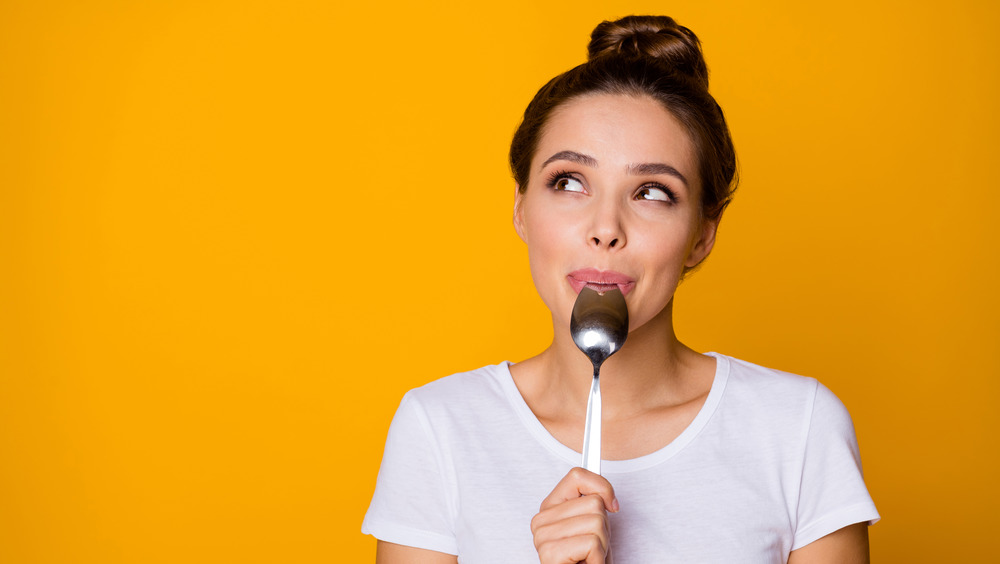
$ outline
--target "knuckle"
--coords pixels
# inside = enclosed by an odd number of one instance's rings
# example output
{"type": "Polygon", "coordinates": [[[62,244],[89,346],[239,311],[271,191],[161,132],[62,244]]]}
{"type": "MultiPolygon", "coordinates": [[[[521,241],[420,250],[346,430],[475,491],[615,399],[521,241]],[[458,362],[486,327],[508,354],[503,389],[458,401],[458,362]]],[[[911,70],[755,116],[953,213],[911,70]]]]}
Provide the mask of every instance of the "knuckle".
{"type": "Polygon", "coordinates": [[[603,554],[604,550],[603,548],[603,544],[599,536],[595,534],[590,534],[592,535],[588,535],[587,542],[587,546],[590,552],[594,554],[603,554]]]}
{"type": "Polygon", "coordinates": [[[588,530],[595,531],[603,531],[605,524],[605,520],[603,516],[598,514],[590,514],[585,517],[588,530]]]}
{"type": "Polygon", "coordinates": [[[602,477],[602,481],[598,484],[598,488],[601,493],[609,498],[609,499],[614,497],[614,490],[612,485],[607,480],[602,477]]]}
{"type": "Polygon", "coordinates": [[[537,534],[538,529],[541,527],[542,517],[540,512],[532,517],[530,524],[530,529],[533,534],[537,534]]]}
{"type": "Polygon", "coordinates": [[[595,495],[589,495],[584,497],[585,501],[586,507],[590,512],[594,513],[603,512],[605,509],[603,500],[599,496],[595,495]]]}

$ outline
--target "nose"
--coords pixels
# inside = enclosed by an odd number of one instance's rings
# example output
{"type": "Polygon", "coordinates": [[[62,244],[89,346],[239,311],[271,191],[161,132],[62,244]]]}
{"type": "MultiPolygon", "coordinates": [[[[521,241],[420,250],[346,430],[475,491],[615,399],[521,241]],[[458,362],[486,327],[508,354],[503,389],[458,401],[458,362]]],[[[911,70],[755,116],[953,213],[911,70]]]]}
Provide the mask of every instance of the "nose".
{"type": "Polygon", "coordinates": [[[625,230],[623,224],[622,212],[617,204],[606,201],[594,202],[595,208],[588,235],[590,244],[596,247],[619,250],[624,247],[626,243],[625,230]]]}

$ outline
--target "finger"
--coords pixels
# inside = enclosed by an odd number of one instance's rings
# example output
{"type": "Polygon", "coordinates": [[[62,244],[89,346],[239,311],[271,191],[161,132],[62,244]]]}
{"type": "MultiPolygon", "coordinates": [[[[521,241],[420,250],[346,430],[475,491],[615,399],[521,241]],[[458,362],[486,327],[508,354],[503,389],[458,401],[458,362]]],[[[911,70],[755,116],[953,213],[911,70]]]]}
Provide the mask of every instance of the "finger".
{"type": "Polygon", "coordinates": [[[597,495],[602,499],[606,508],[613,513],[619,511],[619,505],[610,482],[602,476],[578,467],[570,470],[541,503],[542,510],[585,495],[597,495]]]}
{"type": "Polygon", "coordinates": [[[581,562],[588,564],[605,564],[605,552],[601,544],[600,539],[593,535],[581,535],[572,537],[563,538],[546,543],[538,548],[539,559],[541,564],[575,564],[581,562]]]}
{"type": "Polygon", "coordinates": [[[605,514],[589,514],[576,515],[556,522],[543,525],[533,531],[533,541],[537,549],[546,544],[566,538],[585,536],[595,536],[600,541],[602,552],[608,553],[610,545],[610,527],[605,514]]]}
{"type": "Polygon", "coordinates": [[[606,510],[602,497],[595,495],[588,495],[576,498],[548,508],[541,511],[532,518],[530,529],[534,532],[542,527],[579,515],[594,515],[606,520],[606,510]]]}

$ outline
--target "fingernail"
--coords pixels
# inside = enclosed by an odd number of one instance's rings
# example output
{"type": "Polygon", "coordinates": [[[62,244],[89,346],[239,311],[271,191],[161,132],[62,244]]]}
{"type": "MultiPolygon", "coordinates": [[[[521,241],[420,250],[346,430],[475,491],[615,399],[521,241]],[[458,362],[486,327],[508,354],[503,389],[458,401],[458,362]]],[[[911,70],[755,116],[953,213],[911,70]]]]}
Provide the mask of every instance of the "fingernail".
{"type": "Polygon", "coordinates": [[[619,502],[615,497],[612,501],[612,505],[611,509],[613,513],[616,513],[620,511],[620,507],[619,502]]]}

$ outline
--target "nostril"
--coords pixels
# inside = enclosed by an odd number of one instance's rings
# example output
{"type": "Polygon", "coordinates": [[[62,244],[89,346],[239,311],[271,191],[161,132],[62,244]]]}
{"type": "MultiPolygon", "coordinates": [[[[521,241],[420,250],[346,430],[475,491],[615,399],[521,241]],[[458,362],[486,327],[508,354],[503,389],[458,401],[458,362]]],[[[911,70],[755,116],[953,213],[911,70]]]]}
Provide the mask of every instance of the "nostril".
{"type": "Polygon", "coordinates": [[[609,243],[609,247],[615,247],[618,242],[618,238],[614,239],[609,243]]]}

